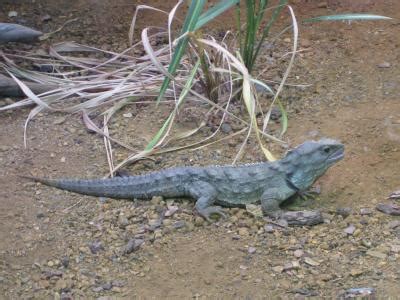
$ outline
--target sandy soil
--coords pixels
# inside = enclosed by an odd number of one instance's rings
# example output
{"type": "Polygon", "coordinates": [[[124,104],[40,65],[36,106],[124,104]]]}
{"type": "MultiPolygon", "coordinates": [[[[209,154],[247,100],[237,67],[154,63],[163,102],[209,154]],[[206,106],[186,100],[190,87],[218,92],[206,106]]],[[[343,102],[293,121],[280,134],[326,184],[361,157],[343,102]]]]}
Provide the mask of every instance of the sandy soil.
{"type": "MultiPolygon", "coordinates": [[[[1,203],[0,218],[0,293],[5,299],[26,298],[52,298],[56,299],[97,298],[106,299],[139,297],[148,298],[201,298],[210,297],[233,298],[301,298],[309,296],[335,297],[352,287],[373,287],[380,298],[395,297],[399,294],[400,218],[375,211],[376,203],[387,202],[386,197],[399,187],[400,131],[400,116],[399,21],[388,22],[366,22],[309,24],[301,26],[301,50],[289,82],[299,84],[312,84],[306,88],[287,87],[282,97],[288,108],[289,128],[285,138],[292,146],[309,139],[327,136],[341,140],[346,145],[346,158],[319,180],[321,195],[313,204],[325,213],[326,223],[310,228],[276,228],[252,217],[242,209],[229,209],[229,219],[209,224],[193,214],[193,204],[187,201],[174,201],[180,210],[154,231],[147,230],[167,204],[155,198],[149,203],[111,200],[104,201],[56,190],[21,180],[18,175],[28,174],[57,177],[100,177],[108,171],[102,139],[87,133],[78,115],[42,114],[29,125],[28,148],[23,147],[23,125],[29,110],[20,110],[1,113],[0,120],[1,203]],[[131,239],[145,241],[139,249],[129,254],[120,252],[131,239]]],[[[134,6],[128,1],[37,1],[28,5],[19,1],[5,1],[0,10],[0,22],[8,22],[7,12],[14,10],[19,13],[19,22],[50,32],[68,19],[79,17],[79,21],[68,27],[52,41],[68,39],[122,50],[127,44],[126,35],[134,6]],[[40,20],[46,13],[53,17],[49,23],[40,20]]],[[[240,144],[239,138],[226,144],[219,144],[194,152],[174,153],[157,157],[156,162],[143,162],[131,167],[129,171],[139,173],[170,166],[219,164],[231,162],[240,144]]],[[[120,138],[140,149],[160,126],[165,111],[154,113],[154,107],[149,105],[140,108],[128,107],[122,113],[133,112],[134,118],[117,117],[112,131],[120,138]]],[[[298,18],[343,12],[355,9],[400,18],[400,3],[396,1],[338,1],[318,2],[292,1],[298,18]]],[[[244,161],[256,161],[263,158],[252,142],[244,161]]],[[[139,25],[159,22],[160,18],[147,13],[139,25]]],[[[213,24],[213,30],[226,29],[230,16],[213,24]]],[[[166,9],[175,1],[150,1],[166,9]]],[[[279,68],[265,75],[263,79],[274,79],[279,73],[279,68]]],[[[277,145],[270,145],[276,154],[282,151],[277,145]]],[[[121,150],[116,159],[123,159],[126,154],[121,150]]],[[[283,54],[288,49],[280,48],[275,50],[283,54]]],[[[286,35],[279,45],[284,48],[286,35]]]]}

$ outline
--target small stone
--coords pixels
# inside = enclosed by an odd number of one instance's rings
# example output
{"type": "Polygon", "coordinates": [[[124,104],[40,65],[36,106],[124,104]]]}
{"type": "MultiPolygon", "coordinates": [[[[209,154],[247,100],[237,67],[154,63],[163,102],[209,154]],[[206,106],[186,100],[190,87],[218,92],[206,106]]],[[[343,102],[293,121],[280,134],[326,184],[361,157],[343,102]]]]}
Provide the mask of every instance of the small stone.
{"type": "Polygon", "coordinates": [[[369,241],[365,239],[364,238],[361,242],[361,243],[364,247],[369,248],[372,246],[372,243],[369,241]]]}
{"type": "Polygon", "coordinates": [[[349,235],[353,235],[354,231],[355,233],[356,227],[352,224],[351,224],[346,228],[344,229],[344,233],[348,234],[349,235]]]}
{"type": "Polygon", "coordinates": [[[387,226],[388,226],[389,229],[394,229],[400,226],[400,220],[396,220],[389,222],[387,226]]]}
{"type": "Polygon", "coordinates": [[[199,216],[196,216],[194,222],[195,226],[203,226],[205,222],[204,220],[205,219],[199,216]]]}
{"type": "Polygon", "coordinates": [[[272,267],[272,270],[276,273],[282,273],[284,269],[284,267],[282,266],[274,266],[276,267],[272,267]]]}
{"type": "Polygon", "coordinates": [[[379,68],[390,68],[391,66],[392,65],[388,62],[383,62],[379,64],[376,66],[379,68]]]}
{"type": "Polygon", "coordinates": [[[105,291],[111,290],[113,286],[111,282],[108,282],[106,283],[101,286],[103,290],[107,290],[105,291]]]}
{"type": "Polygon", "coordinates": [[[3,145],[1,145],[0,148],[0,152],[5,152],[11,149],[10,147],[3,145]]]}
{"type": "Polygon", "coordinates": [[[350,271],[350,275],[354,277],[357,277],[363,274],[364,273],[363,270],[356,268],[352,268],[350,271]]]}
{"type": "Polygon", "coordinates": [[[9,11],[8,13],[8,17],[13,18],[17,17],[18,16],[18,12],[16,11],[9,11]]]}
{"type": "Polygon", "coordinates": [[[360,215],[372,215],[373,212],[372,209],[368,208],[361,208],[360,211],[360,215]]]}
{"type": "Polygon", "coordinates": [[[264,227],[264,231],[267,233],[273,233],[275,230],[274,226],[270,224],[266,224],[264,227]]]}
{"type": "Polygon", "coordinates": [[[300,268],[300,265],[298,261],[291,261],[293,262],[286,263],[283,267],[283,271],[288,271],[295,270],[300,268]]]}
{"type": "Polygon", "coordinates": [[[64,256],[63,258],[62,256],[61,263],[64,267],[65,268],[67,268],[69,265],[69,258],[68,256],[64,256]]]}
{"type": "Polygon", "coordinates": [[[89,244],[89,248],[92,254],[96,254],[101,251],[105,249],[104,248],[101,242],[102,241],[94,241],[89,244]]]}
{"type": "Polygon", "coordinates": [[[36,216],[38,219],[44,218],[46,215],[42,212],[38,212],[36,216]]]}
{"type": "Polygon", "coordinates": [[[42,22],[47,22],[52,20],[52,17],[48,14],[46,14],[42,16],[41,19],[42,22]]]}
{"type": "Polygon", "coordinates": [[[163,201],[163,197],[161,196],[154,196],[153,198],[152,196],[151,202],[150,200],[151,204],[155,205],[159,204],[163,201]]]}
{"type": "Polygon", "coordinates": [[[290,43],[291,42],[291,38],[285,38],[282,40],[286,43],[290,43]]]}
{"type": "Polygon", "coordinates": [[[368,255],[372,257],[373,257],[381,259],[386,259],[387,255],[384,253],[374,250],[369,250],[365,253],[368,255]]]}
{"type": "Polygon", "coordinates": [[[326,1],[322,1],[324,2],[319,2],[317,5],[318,8],[327,8],[328,4],[326,1]]]}
{"type": "Polygon", "coordinates": [[[60,161],[63,163],[67,162],[66,161],[66,159],[63,155],[63,157],[61,157],[60,161]]]}
{"type": "Polygon", "coordinates": [[[304,260],[305,263],[311,266],[319,266],[320,264],[320,263],[314,260],[309,257],[305,257],[304,260]]]}
{"type": "Polygon", "coordinates": [[[168,208],[166,212],[165,213],[165,217],[170,217],[172,216],[178,211],[179,207],[177,206],[168,206],[168,208]]]}
{"type": "Polygon", "coordinates": [[[53,123],[55,125],[60,125],[62,124],[66,121],[66,117],[60,117],[56,119],[55,119],[53,123]]]}
{"type": "Polygon", "coordinates": [[[133,114],[131,113],[125,113],[124,112],[123,117],[128,118],[132,118],[133,114]]]}
{"type": "Polygon", "coordinates": [[[273,107],[271,111],[271,112],[270,116],[271,120],[277,121],[281,119],[282,113],[280,109],[276,107],[273,107]]]}
{"type": "Polygon", "coordinates": [[[251,254],[255,254],[257,250],[256,249],[255,247],[249,247],[248,249],[248,253],[251,254]]]}
{"type": "Polygon", "coordinates": [[[129,225],[129,221],[128,218],[123,215],[120,215],[118,218],[118,223],[120,228],[124,228],[129,225]]]}
{"type": "Polygon", "coordinates": [[[124,254],[129,254],[139,249],[140,247],[144,242],[144,240],[142,239],[132,239],[128,241],[127,245],[126,245],[124,250],[124,254]]]}
{"type": "Polygon", "coordinates": [[[247,236],[249,235],[249,231],[248,229],[244,227],[240,227],[238,230],[238,234],[241,236],[247,236]]]}
{"type": "Polygon", "coordinates": [[[392,244],[391,247],[390,251],[396,253],[400,253],[400,244],[392,244]]]}
{"type": "Polygon", "coordinates": [[[185,227],[186,226],[186,222],[182,220],[178,221],[173,224],[173,228],[176,229],[180,229],[185,227]]]}
{"type": "Polygon", "coordinates": [[[228,123],[223,123],[221,126],[221,131],[226,134],[228,134],[232,132],[232,128],[230,124],[228,123]]]}
{"type": "Polygon", "coordinates": [[[293,252],[295,253],[293,253],[296,258],[300,258],[304,256],[304,251],[300,249],[298,249],[293,252]]]}
{"type": "Polygon", "coordinates": [[[54,262],[50,260],[49,262],[48,260],[47,266],[49,267],[53,267],[54,266],[54,262]]]}
{"type": "Polygon", "coordinates": [[[156,230],[154,233],[154,238],[157,239],[158,239],[162,238],[163,235],[161,230],[156,230]]]}
{"type": "Polygon", "coordinates": [[[340,207],[342,208],[337,208],[336,213],[338,215],[343,216],[341,217],[346,218],[351,214],[352,210],[351,208],[347,207],[340,207]]]}

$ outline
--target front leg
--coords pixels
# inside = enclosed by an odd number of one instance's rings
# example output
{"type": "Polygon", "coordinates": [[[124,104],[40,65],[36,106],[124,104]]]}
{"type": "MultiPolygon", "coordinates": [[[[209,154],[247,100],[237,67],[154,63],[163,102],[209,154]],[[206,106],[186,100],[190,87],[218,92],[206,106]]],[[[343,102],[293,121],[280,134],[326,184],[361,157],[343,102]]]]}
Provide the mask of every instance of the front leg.
{"type": "Polygon", "coordinates": [[[266,190],[262,196],[261,201],[262,208],[264,215],[277,219],[280,218],[284,219],[289,225],[293,225],[302,226],[307,225],[309,226],[318,224],[323,222],[322,214],[318,211],[305,211],[289,212],[285,212],[280,208],[280,204],[296,192],[294,191],[283,191],[275,188],[266,190]]]}
{"type": "Polygon", "coordinates": [[[188,189],[189,195],[193,198],[197,200],[195,206],[198,213],[208,221],[211,222],[210,216],[213,214],[218,214],[225,218],[226,216],[221,207],[213,205],[215,203],[217,192],[214,187],[210,184],[206,182],[200,181],[201,182],[196,182],[192,184],[188,189]]]}
{"type": "Polygon", "coordinates": [[[273,218],[277,219],[281,217],[283,213],[282,209],[280,208],[280,204],[290,196],[276,188],[271,188],[264,191],[264,192],[261,197],[261,205],[263,213],[263,214],[273,218]]]}

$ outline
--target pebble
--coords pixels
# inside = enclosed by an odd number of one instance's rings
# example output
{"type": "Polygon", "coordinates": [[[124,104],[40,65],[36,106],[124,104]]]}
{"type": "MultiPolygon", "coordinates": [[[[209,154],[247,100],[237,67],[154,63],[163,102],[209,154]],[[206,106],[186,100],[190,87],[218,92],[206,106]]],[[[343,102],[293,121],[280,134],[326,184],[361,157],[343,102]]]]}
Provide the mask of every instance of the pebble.
{"type": "Polygon", "coordinates": [[[287,271],[296,270],[300,268],[300,265],[298,261],[291,261],[293,262],[286,263],[283,267],[283,271],[287,271]]]}
{"type": "Polygon", "coordinates": [[[54,125],[59,125],[63,124],[66,120],[66,117],[58,117],[60,118],[56,118],[53,122],[54,125]]]}
{"type": "Polygon", "coordinates": [[[99,252],[104,250],[104,248],[101,242],[102,241],[96,241],[89,243],[89,248],[92,254],[97,254],[99,252]]]}
{"type": "Polygon", "coordinates": [[[360,215],[372,215],[373,212],[371,208],[361,208],[360,211],[360,215]]]}
{"type": "Polygon", "coordinates": [[[389,229],[394,229],[400,226],[400,220],[396,220],[389,222],[387,226],[388,226],[389,229]]]}
{"type": "Polygon", "coordinates": [[[121,214],[118,218],[118,223],[120,228],[124,228],[130,224],[128,218],[126,216],[122,215],[121,214]]]}
{"type": "Polygon", "coordinates": [[[337,208],[336,210],[336,214],[342,216],[344,218],[346,218],[351,214],[352,210],[351,208],[347,207],[340,207],[342,208],[337,208]]]}
{"type": "Polygon", "coordinates": [[[111,290],[113,286],[111,282],[108,282],[106,283],[101,286],[103,290],[107,290],[105,291],[111,290]]]}
{"type": "Polygon", "coordinates": [[[379,68],[390,68],[391,66],[392,65],[388,62],[383,62],[379,64],[376,66],[379,68]]]}
{"type": "Polygon", "coordinates": [[[69,264],[69,260],[70,261],[68,256],[64,256],[63,258],[62,256],[61,263],[64,267],[64,268],[68,268],[69,264]]]}
{"type": "Polygon", "coordinates": [[[320,263],[316,261],[309,257],[305,257],[304,260],[305,263],[311,266],[319,266],[320,264],[320,263]]]}
{"type": "Polygon", "coordinates": [[[144,242],[144,240],[142,239],[130,239],[125,247],[124,254],[129,254],[139,249],[140,247],[144,242]]]}
{"type": "Polygon", "coordinates": [[[249,235],[249,231],[248,229],[244,227],[240,227],[238,230],[238,234],[241,236],[247,236],[249,235]]]}
{"type": "Polygon", "coordinates": [[[221,126],[221,131],[226,134],[228,134],[232,132],[232,128],[230,124],[226,123],[223,123],[221,126]]]}
{"type": "Polygon", "coordinates": [[[248,247],[248,253],[251,254],[255,254],[257,250],[255,247],[248,247]]]}
{"type": "Polygon", "coordinates": [[[194,222],[195,226],[203,226],[205,222],[204,218],[200,217],[201,216],[196,216],[194,222]]]}
{"type": "Polygon", "coordinates": [[[8,13],[8,17],[13,18],[17,17],[18,16],[18,12],[16,11],[9,11],[8,13]]]}
{"type": "Polygon", "coordinates": [[[264,231],[267,233],[273,233],[275,230],[274,226],[270,224],[266,224],[264,227],[264,231]]]}
{"type": "Polygon", "coordinates": [[[372,257],[373,257],[381,259],[386,259],[387,255],[384,253],[374,250],[369,250],[365,253],[368,255],[372,257]]]}
{"type": "Polygon", "coordinates": [[[284,267],[282,266],[274,266],[276,267],[272,267],[272,270],[276,273],[282,273],[284,269],[284,267]]]}
{"type": "Polygon", "coordinates": [[[173,228],[176,229],[180,229],[185,227],[186,226],[186,222],[182,220],[180,220],[178,221],[173,224],[173,228]]]}
{"type": "Polygon", "coordinates": [[[353,235],[354,231],[355,233],[356,227],[352,224],[351,224],[346,228],[344,229],[344,233],[348,234],[349,235],[353,235]]]}
{"type": "Polygon", "coordinates": [[[293,253],[296,258],[300,258],[304,256],[304,251],[300,249],[298,249],[293,252],[295,253],[293,253]]]}

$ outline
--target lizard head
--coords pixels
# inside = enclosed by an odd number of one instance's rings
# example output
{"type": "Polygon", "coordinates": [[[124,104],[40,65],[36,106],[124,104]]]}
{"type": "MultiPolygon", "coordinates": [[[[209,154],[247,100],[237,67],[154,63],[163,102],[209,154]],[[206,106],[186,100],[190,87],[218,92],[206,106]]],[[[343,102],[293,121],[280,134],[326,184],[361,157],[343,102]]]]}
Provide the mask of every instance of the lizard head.
{"type": "Polygon", "coordinates": [[[325,173],[328,168],[344,157],[344,145],[332,139],[322,139],[318,141],[307,141],[290,151],[282,161],[285,165],[287,178],[293,186],[300,190],[304,190],[310,187],[319,177],[325,173]]]}

